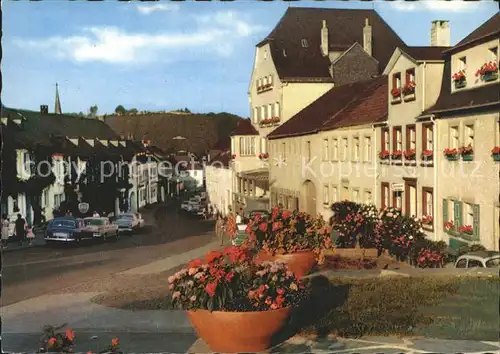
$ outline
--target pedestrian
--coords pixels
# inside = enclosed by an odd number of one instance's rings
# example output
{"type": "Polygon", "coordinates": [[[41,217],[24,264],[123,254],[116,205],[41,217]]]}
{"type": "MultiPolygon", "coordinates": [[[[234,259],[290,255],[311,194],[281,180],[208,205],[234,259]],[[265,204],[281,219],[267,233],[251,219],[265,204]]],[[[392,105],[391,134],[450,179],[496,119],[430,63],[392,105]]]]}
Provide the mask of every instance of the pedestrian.
{"type": "Polygon", "coordinates": [[[220,239],[221,243],[220,242],[221,246],[224,244],[224,221],[221,216],[222,215],[217,215],[216,227],[216,234],[218,239],[220,239]]]}
{"type": "Polygon", "coordinates": [[[242,218],[239,212],[236,212],[236,224],[238,225],[242,223],[242,218]]]}
{"type": "Polygon", "coordinates": [[[16,236],[18,238],[20,246],[22,246],[25,237],[26,225],[26,221],[22,216],[21,214],[17,214],[17,218],[15,222],[15,226],[16,236]]]}
{"type": "Polygon", "coordinates": [[[2,246],[3,248],[7,248],[8,244],[9,232],[9,227],[10,223],[6,214],[3,214],[2,217],[2,232],[1,236],[2,246]]]}
{"type": "Polygon", "coordinates": [[[35,237],[35,235],[31,226],[29,225],[28,224],[27,229],[26,236],[29,242],[29,246],[32,246],[32,243],[35,237]]]}

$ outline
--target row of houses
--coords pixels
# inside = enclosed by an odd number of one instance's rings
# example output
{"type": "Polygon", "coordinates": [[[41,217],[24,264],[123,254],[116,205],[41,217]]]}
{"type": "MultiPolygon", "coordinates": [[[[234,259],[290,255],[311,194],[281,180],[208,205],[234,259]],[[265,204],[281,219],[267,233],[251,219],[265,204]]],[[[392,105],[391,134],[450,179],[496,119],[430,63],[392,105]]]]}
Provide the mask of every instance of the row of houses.
{"type": "Polygon", "coordinates": [[[1,111],[2,157],[2,187],[1,206],[2,214],[7,214],[11,220],[19,213],[26,217],[28,223],[38,224],[43,217],[47,220],[52,219],[58,212],[77,211],[79,203],[89,203],[90,213],[95,210],[107,214],[116,214],[129,211],[136,211],[140,208],[164,200],[167,186],[166,177],[167,173],[159,171],[165,158],[164,153],[149,141],[135,141],[118,135],[101,120],[76,117],[62,114],[59,96],[56,90],[55,113],[49,113],[47,105],[42,105],[39,112],[8,108],[2,105],[1,111]]]}
{"type": "Polygon", "coordinates": [[[495,15],[454,46],[450,46],[450,29],[448,21],[433,21],[431,27],[431,46],[421,47],[407,46],[374,10],[289,8],[275,28],[257,47],[249,94],[252,115],[250,120],[242,121],[232,135],[230,167],[219,173],[230,175],[233,181],[224,193],[231,193],[233,208],[263,209],[279,202],[288,208],[331,217],[330,204],[345,200],[399,208],[406,214],[423,220],[426,233],[430,239],[447,241],[453,249],[469,243],[480,243],[492,250],[499,250],[500,194],[499,177],[500,137],[499,116],[500,106],[498,70],[500,15],[495,15]]]}

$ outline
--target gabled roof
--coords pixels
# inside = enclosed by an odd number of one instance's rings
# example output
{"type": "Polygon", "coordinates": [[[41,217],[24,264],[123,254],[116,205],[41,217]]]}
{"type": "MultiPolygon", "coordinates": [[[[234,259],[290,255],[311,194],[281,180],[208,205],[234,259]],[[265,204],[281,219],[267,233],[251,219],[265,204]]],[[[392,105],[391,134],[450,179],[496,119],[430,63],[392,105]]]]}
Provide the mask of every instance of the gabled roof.
{"type": "Polygon", "coordinates": [[[498,12],[472,32],[453,47],[446,52],[451,53],[456,52],[469,45],[472,45],[480,41],[486,41],[492,39],[500,34],[500,15],[498,12]]]}
{"type": "Polygon", "coordinates": [[[236,136],[255,135],[259,135],[258,131],[255,129],[251,123],[250,119],[240,119],[238,122],[236,129],[231,133],[231,136],[236,136]]]}
{"type": "Polygon", "coordinates": [[[441,90],[437,101],[435,105],[423,112],[420,116],[428,116],[431,114],[442,114],[448,112],[469,110],[475,108],[490,106],[496,104],[500,104],[500,83],[482,85],[476,88],[459,90],[453,93],[451,91],[451,78],[452,74],[451,69],[451,62],[449,61],[445,62],[441,85],[441,90]]]}
{"type": "Polygon", "coordinates": [[[374,119],[370,112],[371,108],[370,105],[376,103],[376,107],[373,110],[377,120],[385,114],[380,109],[381,101],[385,103],[387,111],[387,76],[381,76],[376,78],[372,79],[339,86],[331,89],[319,98],[276,129],[268,135],[269,140],[275,139],[312,134],[324,129],[328,130],[338,127],[338,122],[342,121],[346,126],[349,124],[355,125],[368,123],[370,119],[374,119]],[[346,109],[356,112],[349,115],[340,115],[346,109]],[[367,100],[370,102],[363,105],[363,100],[367,100]],[[360,116],[351,116],[355,114],[360,116]]]}
{"type": "Polygon", "coordinates": [[[210,164],[211,166],[218,167],[228,167],[231,160],[231,152],[229,151],[223,151],[210,160],[210,164]],[[217,163],[214,162],[219,162],[217,163]]]}
{"type": "Polygon", "coordinates": [[[435,60],[444,60],[443,56],[443,52],[451,47],[439,46],[413,46],[405,48],[403,51],[410,55],[414,59],[418,61],[435,60]]]}
{"type": "Polygon", "coordinates": [[[372,28],[372,55],[380,63],[380,71],[385,67],[395,48],[400,47],[406,48],[406,44],[386,22],[373,10],[345,9],[314,8],[289,7],[276,26],[266,38],[257,45],[259,47],[269,42],[271,50],[271,55],[281,81],[305,80],[322,81],[331,81],[329,70],[330,61],[327,57],[323,57],[320,49],[322,21],[325,20],[328,28],[329,46],[330,51],[345,51],[355,43],[363,43],[363,28],[367,18],[372,28]],[[307,40],[307,47],[302,47],[302,39],[307,40]]]}
{"type": "Polygon", "coordinates": [[[219,150],[221,151],[230,150],[231,146],[231,139],[228,135],[227,137],[221,137],[217,142],[212,148],[211,150],[219,150]]]}

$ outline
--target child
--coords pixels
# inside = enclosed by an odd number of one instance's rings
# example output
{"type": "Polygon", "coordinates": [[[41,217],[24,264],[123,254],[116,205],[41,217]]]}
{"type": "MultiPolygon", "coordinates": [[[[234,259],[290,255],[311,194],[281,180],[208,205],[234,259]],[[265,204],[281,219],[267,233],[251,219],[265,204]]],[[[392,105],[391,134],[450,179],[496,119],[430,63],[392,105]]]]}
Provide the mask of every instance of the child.
{"type": "Polygon", "coordinates": [[[29,246],[32,246],[32,242],[35,237],[35,234],[34,234],[31,226],[29,225],[28,224],[26,236],[29,242],[29,246]]]}

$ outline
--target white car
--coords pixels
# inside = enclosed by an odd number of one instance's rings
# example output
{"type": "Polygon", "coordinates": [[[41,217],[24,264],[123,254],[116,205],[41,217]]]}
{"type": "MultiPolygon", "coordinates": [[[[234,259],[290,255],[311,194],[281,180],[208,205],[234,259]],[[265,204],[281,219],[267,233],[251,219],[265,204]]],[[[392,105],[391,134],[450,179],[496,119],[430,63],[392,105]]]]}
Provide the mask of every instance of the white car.
{"type": "Polygon", "coordinates": [[[144,221],[140,213],[126,213],[118,216],[116,220],[113,223],[118,226],[119,232],[130,232],[138,230],[144,226],[144,221]]]}
{"type": "Polygon", "coordinates": [[[82,231],[92,233],[93,239],[101,239],[105,241],[110,238],[118,239],[119,235],[118,226],[110,222],[109,218],[105,217],[88,217],[84,219],[85,229],[82,231]]]}
{"type": "Polygon", "coordinates": [[[500,267],[500,252],[494,251],[478,251],[476,252],[471,252],[463,255],[458,258],[455,264],[455,268],[477,268],[475,267],[484,268],[493,268],[500,267]]]}
{"type": "Polygon", "coordinates": [[[186,210],[187,212],[189,205],[189,201],[183,201],[181,204],[181,208],[182,210],[186,210]]]}

